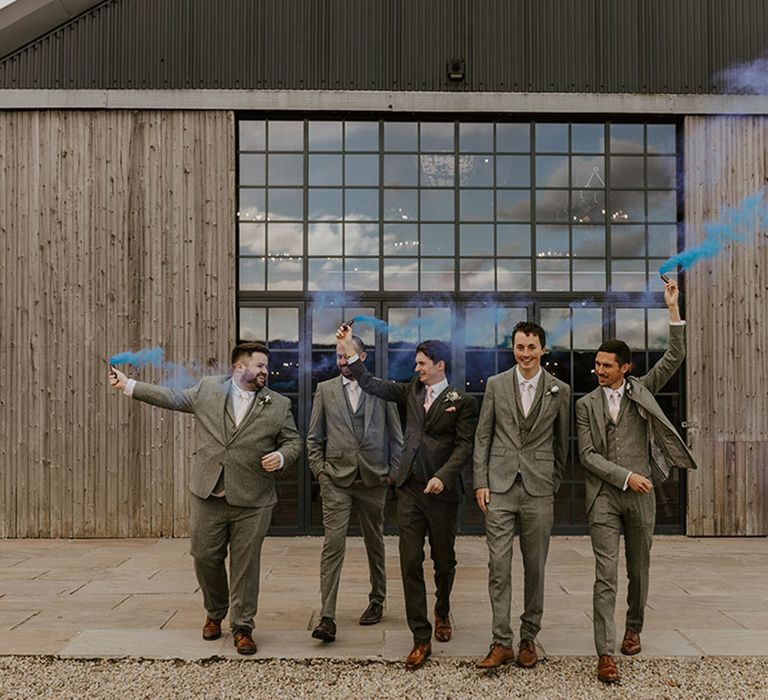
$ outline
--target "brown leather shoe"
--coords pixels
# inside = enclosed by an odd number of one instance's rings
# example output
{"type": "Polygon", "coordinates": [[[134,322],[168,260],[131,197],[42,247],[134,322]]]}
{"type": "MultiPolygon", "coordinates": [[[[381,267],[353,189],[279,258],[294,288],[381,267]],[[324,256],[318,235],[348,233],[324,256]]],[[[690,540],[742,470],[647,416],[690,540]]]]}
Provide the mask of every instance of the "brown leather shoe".
{"type": "Polygon", "coordinates": [[[407,657],[405,663],[405,669],[411,671],[417,670],[423,666],[428,658],[431,654],[431,644],[429,642],[423,643],[415,644],[413,648],[407,657]]]}
{"type": "Polygon", "coordinates": [[[203,639],[209,641],[219,639],[221,635],[221,627],[222,619],[214,619],[207,615],[202,633],[203,639]]]}
{"type": "Polygon", "coordinates": [[[629,656],[638,654],[641,650],[640,634],[628,626],[626,629],[621,648],[621,653],[629,656]]]}
{"type": "Polygon", "coordinates": [[[251,631],[244,629],[239,629],[234,632],[234,643],[239,654],[246,655],[256,654],[257,650],[257,647],[251,635],[251,631]]]}
{"type": "Polygon", "coordinates": [[[383,605],[372,601],[363,612],[359,620],[359,624],[364,626],[376,624],[382,620],[383,614],[383,605]]]}
{"type": "Polygon", "coordinates": [[[452,634],[452,627],[449,617],[442,618],[436,615],[435,616],[434,635],[436,640],[440,642],[447,642],[451,640],[452,634]]]}
{"type": "Polygon", "coordinates": [[[620,677],[613,656],[607,655],[603,655],[599,657],[597,673],[598,680],[604,683],[609,684],[619,683],[620,677]]]}
{"type": "Polygon", "coordinates": [[[322,617],[319,623],[313,630],[311,634],[312,638],[318,639],[324,642],[333,642],[336,638],[336,625],[334,619],[327,617],[322,617]]]}
{"type": "Polygon", "coordinates": [[[490,648],[486,657],[475,664],[476,668],[485,669],[491,669],[499,667],[514,660],[515,656],[514,650],[499,643],[493,643],[490,648]]]}
{"type": "Polygon", "coordinates": [[[535,641],[531,639],[525,639],[520,641],[517,661],[520,666],[524,668],[533,668],[538,662],[538,658],[535,641]]]}

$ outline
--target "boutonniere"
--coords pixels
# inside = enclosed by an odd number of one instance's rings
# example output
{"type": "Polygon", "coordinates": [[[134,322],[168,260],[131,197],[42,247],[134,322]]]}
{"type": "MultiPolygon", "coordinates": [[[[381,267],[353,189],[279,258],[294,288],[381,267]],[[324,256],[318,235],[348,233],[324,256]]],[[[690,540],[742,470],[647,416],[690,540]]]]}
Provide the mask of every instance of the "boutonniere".
{"type": "MultiPolygon", "coordinates": [[[[459,394],[456,390],[451,390],[444,398],[443,402],[448,402],[453,403],[461,400],[461,396],[459,394]]],[[[450,410],[449,408],[445,410],[450,410]]],[[[455,410],[455,407],[452,408],[455,410]]]]}
{"type": "Polygon", "coordinates": [[[556,396],[559,392],[559,388],[557,385],[553,385],[545,394],[545,398],[547,396],[556,396]]]}
{"type": "Polygon", "coordinates": [[[271,403],[271,398],[269,394],[265,394],[259,398],[259,404],[260,406],[264,406],[271,403]]]}

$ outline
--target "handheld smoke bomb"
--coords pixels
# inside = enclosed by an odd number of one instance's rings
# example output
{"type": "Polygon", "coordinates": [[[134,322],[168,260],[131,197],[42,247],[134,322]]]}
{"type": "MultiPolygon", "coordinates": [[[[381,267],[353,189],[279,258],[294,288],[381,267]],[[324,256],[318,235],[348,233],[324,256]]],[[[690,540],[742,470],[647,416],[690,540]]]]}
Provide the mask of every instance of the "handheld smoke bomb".
{"type": "Polygon", "coordinates": [[[664,274],[660,274],[660,277],[662,281],[666,284],[670,282],[670,278],[666,275],[664,274]]]}

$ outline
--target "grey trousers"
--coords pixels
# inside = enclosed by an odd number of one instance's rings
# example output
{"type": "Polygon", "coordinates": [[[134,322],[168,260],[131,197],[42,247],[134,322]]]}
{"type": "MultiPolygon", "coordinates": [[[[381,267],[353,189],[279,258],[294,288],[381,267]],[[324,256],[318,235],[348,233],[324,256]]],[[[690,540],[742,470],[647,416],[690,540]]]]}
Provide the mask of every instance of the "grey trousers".
{"type": "Polygon", "coordinates": [[[191,550],[198,582],[202,590],[204,605],[208,615],[214,619],[222,619],[230,611],[230,625],[233,631],[239,629],[253,630],[257,607],[260,578],[260,560],[262,543],[270,523],[273,506],[250,508],[229,505],[224,498],[209,497],[205,500],[191,494],[190,528],[191,532],[191,550]],[[230,556],[230,576],[228,580],[225,562],[228,547],[230,556]]]}
{"type": "Polygon", "coordinates": [[[347,531],[353,506],[356,510],[362,531],[367,554],[371,589],[368,601],[383,604],[386,596],[385,546],[384,541],[384,512],[388,485],[368,487],[359,481],[346,488],[338,486],[326,475],[321,475],[320,480],[324,533],[325,534],[320,564],[322,606],[321,617],[335,618],[339,583],[345,552],[347,531]]]}
{"type": "Polygon", "coordinates": [[[620,533],[623,526],[628,583],[626,626],[638,632],[642,632],[649,585],[650,556],[656,509],[655,493],[640,494],[630,490],[624,491],[604,483],[589,513],[590,534],[595,561],[595,581],[593,591],[593,617],[595,646],[598,655],[612,655],[615,649],[616,633],[614,618],[618,581],[620,533]]]}
{"type": "Polygon", "coordinates": [[[492,630],[493,642],[512,647],[514,635],[511,625],[511,600],[512,594],[511,571],[515,527],[518,526],[524,571],[524,609],[521,616],[520,639],[535,639],[541,628],[544,598],[545,569],[554,517],[554,496],[534,497],[526,492],[521,481],[516,481],[506,493],[491,493],[486,520],[486,535],[489,552],[489,591],[493,615],[492,630]]]}

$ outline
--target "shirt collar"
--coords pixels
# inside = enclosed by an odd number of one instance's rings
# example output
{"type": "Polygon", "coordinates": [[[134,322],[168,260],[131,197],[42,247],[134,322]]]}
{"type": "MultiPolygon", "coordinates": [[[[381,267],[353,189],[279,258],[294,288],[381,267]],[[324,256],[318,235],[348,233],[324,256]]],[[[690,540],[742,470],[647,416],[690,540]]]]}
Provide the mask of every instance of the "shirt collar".
{"type": "Polygon", "coordinates": [[[238,398],[242,400],[250,401],[255,397],[257,392],[243,389],[240,388],[233,379],[232,382],[231,392],[232,396],[238,398]]]}
{"type": "Polygon", "coordinates": [[[350,384],[353,383],[357,384],[356,380],[350,379],[344,376],[345,375],[340,375],[342,379],[342,383],[343,387],[345,387],[350,384]]]}
{"type": "Polygon", "coordinates": [[[445,379],[438,383],[431,385],[431,387],[433,390],[433,398],[435,398],[439,395],[448,387],[449,383],[447,377],[445,379]]]}
{"type": "Polygon", "coordinates": [[[619,394],[619,399],[621,400],[625,392],[626,384],[626,379],[619,388],[614,390],[610,387],[602,387],[605,394],[606,399],[610,397],[611,394],[616,390],[619,394]]]}
{"type": "Polygon", "coordinates": [[[537,388],[540,380],[542,376],[543,372],[542,368],[540,366],[537,373],[530,379],[525,379],[522,374],[518,366],[515,367],[518,385],[522,385],[526,381],[530,383],[535,391],[537,388]]]}

